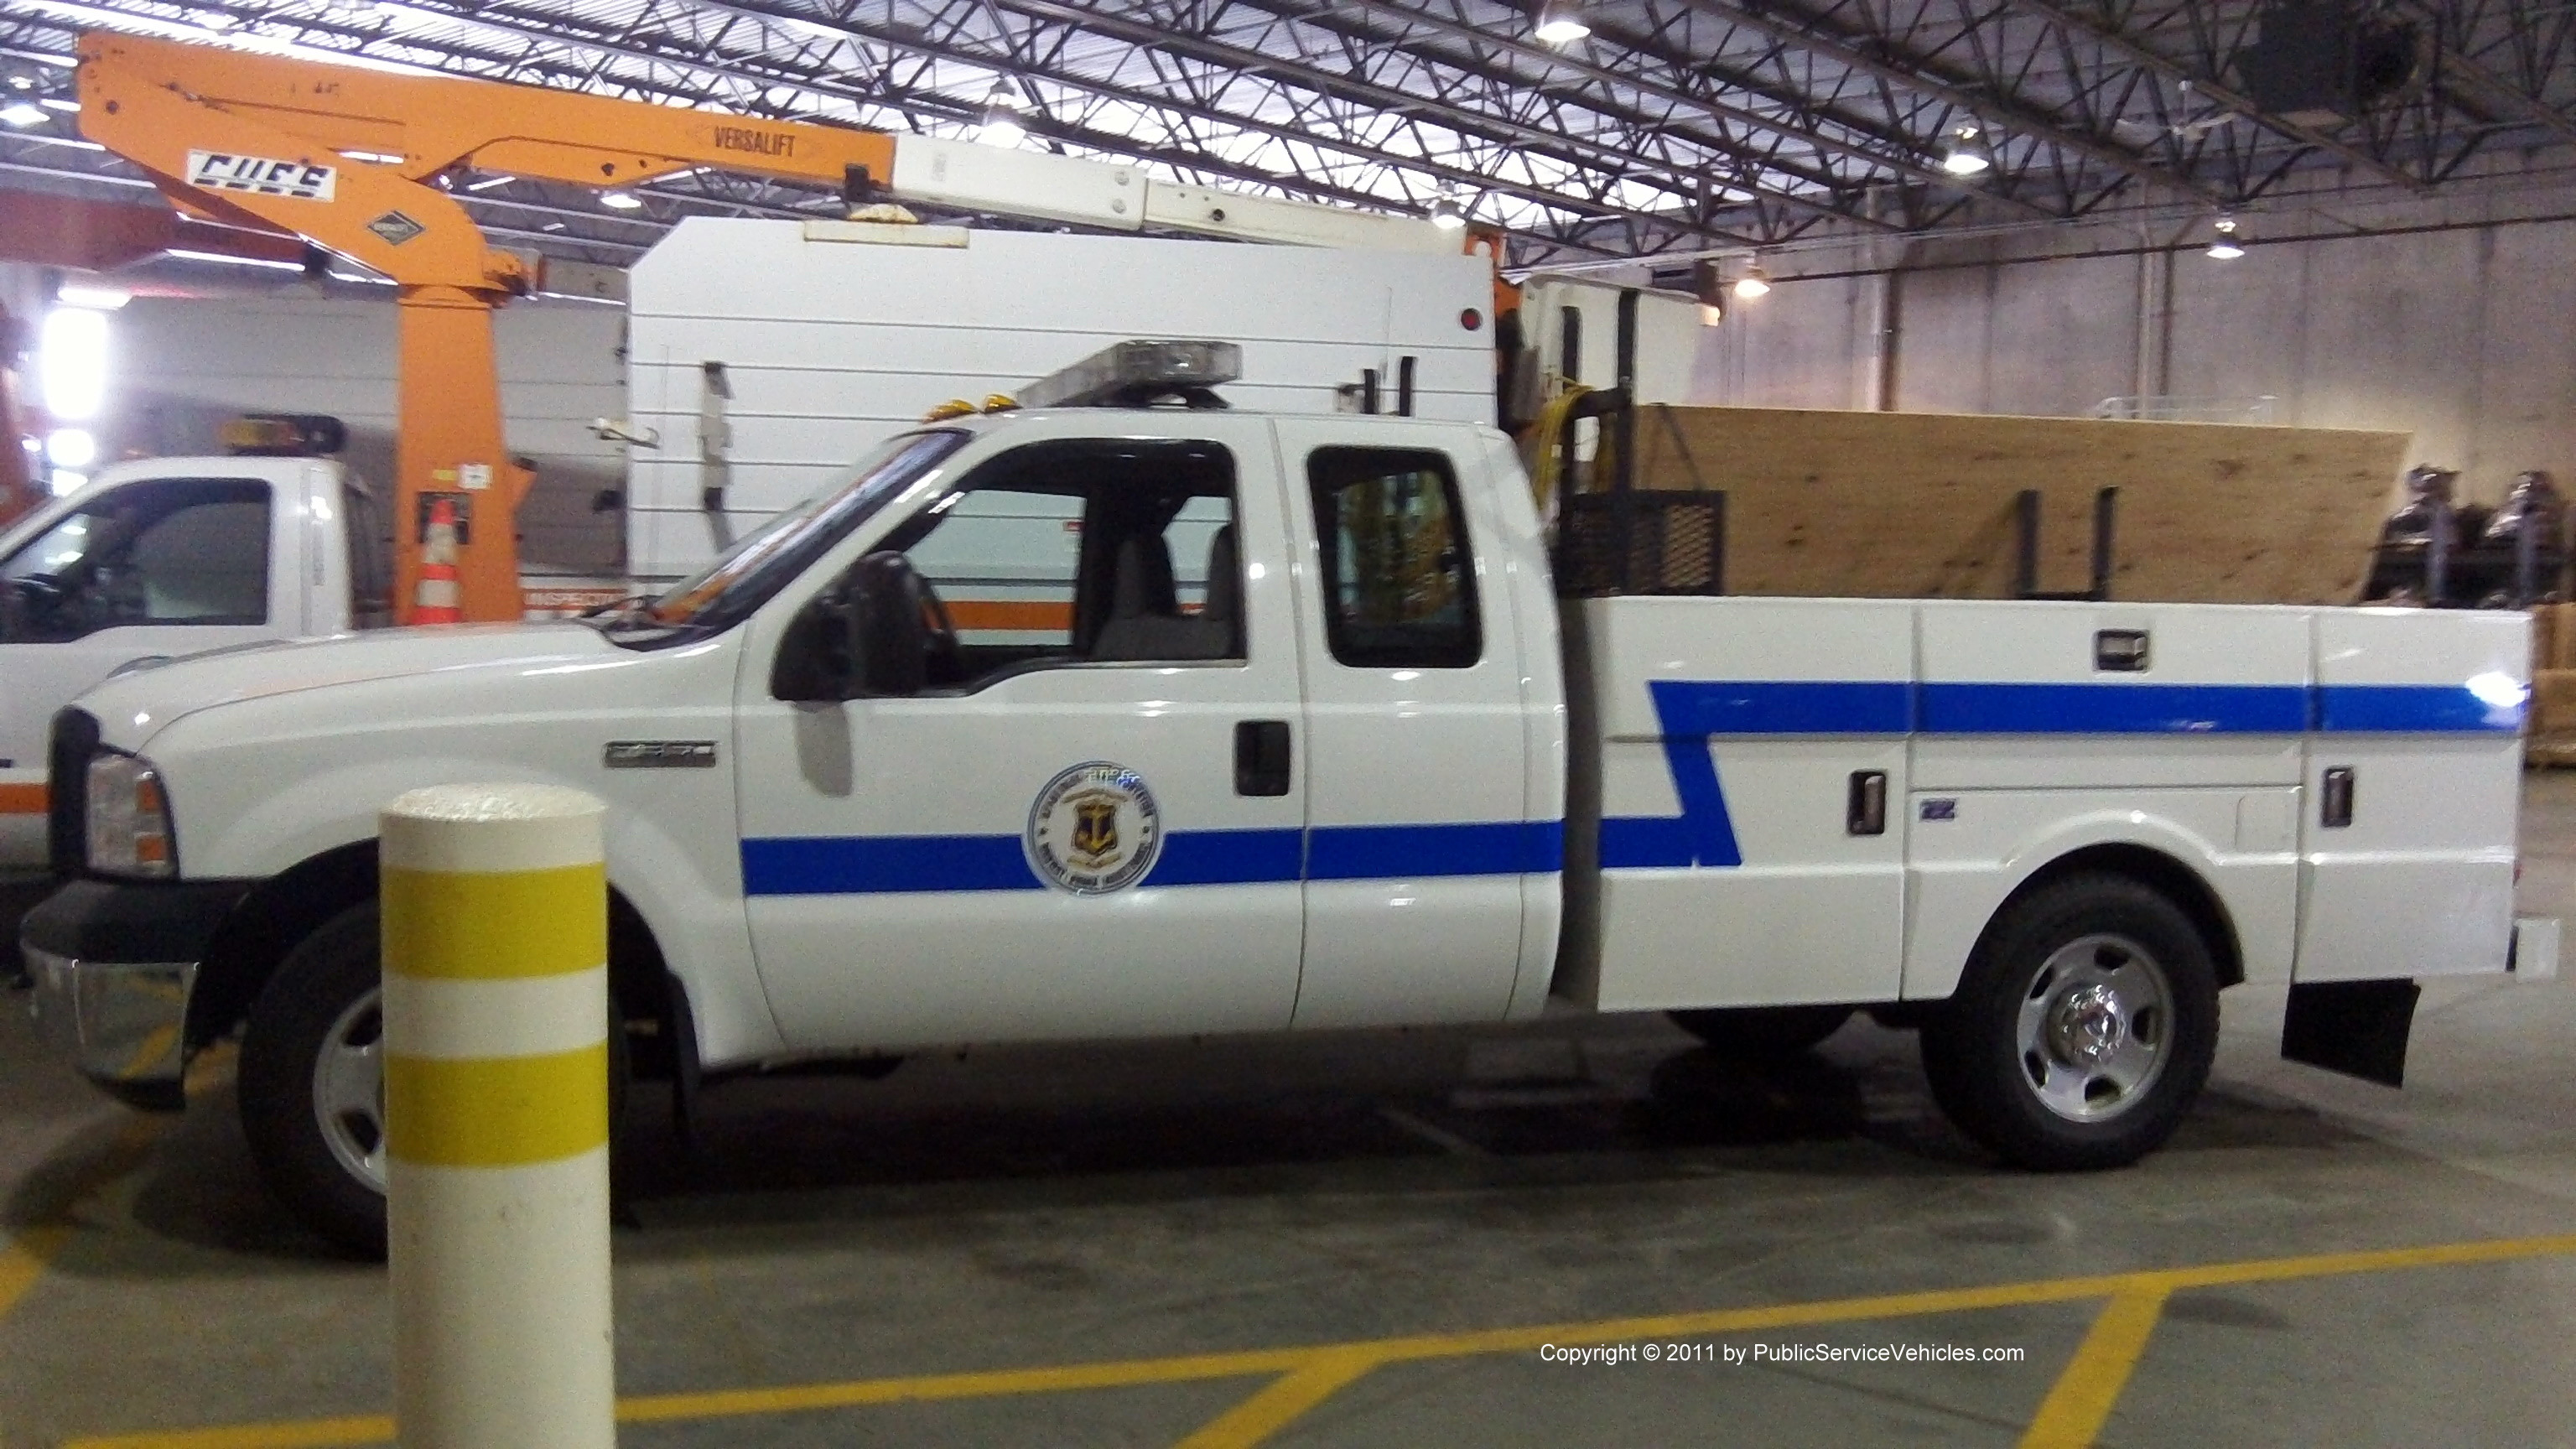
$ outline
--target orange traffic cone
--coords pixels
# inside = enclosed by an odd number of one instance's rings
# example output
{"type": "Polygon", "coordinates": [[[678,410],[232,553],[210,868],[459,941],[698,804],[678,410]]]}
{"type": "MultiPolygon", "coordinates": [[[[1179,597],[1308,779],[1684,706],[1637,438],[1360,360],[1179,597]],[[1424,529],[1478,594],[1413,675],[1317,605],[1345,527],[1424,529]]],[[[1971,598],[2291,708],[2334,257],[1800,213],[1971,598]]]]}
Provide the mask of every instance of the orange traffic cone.
{"type": "Polygon", "coordinates": [[[463,623],[457,560],[456,510],[452,499],[439,497],[433,500],[424,546],[411,623],[418,625],[463,623]]]}

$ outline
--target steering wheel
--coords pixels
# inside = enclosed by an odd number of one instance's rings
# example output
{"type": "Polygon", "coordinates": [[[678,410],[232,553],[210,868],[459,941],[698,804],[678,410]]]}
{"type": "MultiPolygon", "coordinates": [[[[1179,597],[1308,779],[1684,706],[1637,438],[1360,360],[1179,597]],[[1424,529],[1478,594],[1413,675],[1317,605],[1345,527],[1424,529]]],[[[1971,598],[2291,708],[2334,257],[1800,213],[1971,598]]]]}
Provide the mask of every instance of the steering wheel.
{"type": "Polygon", "coordinates": [[[929,675],[934,683],[956,683],[964,674],[957,631],[947,607],[927,578],[916,573],[925,637],[925,652],[929,675]]]}

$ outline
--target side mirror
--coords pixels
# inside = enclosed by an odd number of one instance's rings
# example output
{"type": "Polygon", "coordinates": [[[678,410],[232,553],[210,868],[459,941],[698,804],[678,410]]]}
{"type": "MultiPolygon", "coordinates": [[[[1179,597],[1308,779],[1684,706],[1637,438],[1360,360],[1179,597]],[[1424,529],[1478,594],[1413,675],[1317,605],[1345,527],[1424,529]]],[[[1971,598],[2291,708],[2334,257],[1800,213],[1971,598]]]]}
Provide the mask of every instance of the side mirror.
{"type": "Polygon", "coordinates": [[[905,697],[919,694],[926,686],[929,638],[925,617],[926,586],[909,559],[899,552],[882,551],[862,557],[851,573],[844,595],[842,618],[850,667],[849,697],[905,697]]]}

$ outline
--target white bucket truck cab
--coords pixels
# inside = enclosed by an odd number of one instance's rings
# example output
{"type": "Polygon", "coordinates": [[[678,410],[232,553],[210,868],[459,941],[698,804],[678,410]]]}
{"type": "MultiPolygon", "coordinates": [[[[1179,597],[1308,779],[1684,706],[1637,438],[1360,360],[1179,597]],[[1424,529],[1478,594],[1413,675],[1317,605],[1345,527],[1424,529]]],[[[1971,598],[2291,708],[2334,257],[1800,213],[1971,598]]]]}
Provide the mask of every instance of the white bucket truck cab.
{"type": "Polygon", "coordinates": [[[2512,915],[2527,623],[2516,615],[2277,607],[1642,596],[1657,581],[1560,577],[1511,441],[1478,424],[1364,415],[1266,416],[1221,406],[1231,347],[1132,343],[1028,390],[1024,407],[917,427],[654,602],[590,621],[303,643],[179,662],[109,681],[56,722],[53,841],[67,884],[25,923],[41,1020],[85,1073],[130,1102],[175,1109],[190,1054],[241,1031],[240,1108],[263,1174],[308,1223],[361,1249],[382,1243],[374,816],[416,785],[502,778],[574,785],[608,799],[614,989],[643,1069],[673,1073],[684,1108],[707,1075],[966,1043],[1533,1020],[1550,1011],[1664,1011],[1728,1046],[1806,1042],[1865,1005],[1918,1019],[1939,1102],[2004,1160],[2047,1169],[2125,1164],[2166,1140],[2205,1080],[2227,984],[2292,983],[2292,1053],[2394,1080],[2419,977],[2554,971],[2557,924],[2512,915]]]}
{"type": "Polygon", "coordinates": [[[336,419],[268,416],[238,419],[225,430],[246,452],[222,456],[157,458],[113,464],[79,489],[41,505],[0,533],[0,880],[43,877],[46,869],[47,733],[54,714],[82,692],[121,670],[186,654],[282,639],[340,633],[390,622],[390,577],[379,505],[367,485],[326,453],[339,447],[336,419]]]}

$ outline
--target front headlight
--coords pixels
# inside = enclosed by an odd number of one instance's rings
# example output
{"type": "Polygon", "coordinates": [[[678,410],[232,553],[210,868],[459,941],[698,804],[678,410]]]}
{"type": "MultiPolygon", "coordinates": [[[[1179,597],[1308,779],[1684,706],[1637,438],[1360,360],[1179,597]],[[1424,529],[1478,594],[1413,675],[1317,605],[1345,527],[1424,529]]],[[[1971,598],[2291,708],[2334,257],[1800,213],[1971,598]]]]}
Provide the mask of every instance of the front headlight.
{"type": "Polygon", "coordinates": [[[140,757],[101,752],[92,756],[86,772],[86,864],[90,870],[104,874],[147,879],[171,878],[175,873],[173,834],[166,797],[158,773],[140,757]]]}

